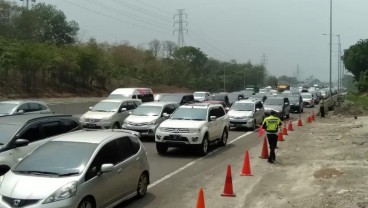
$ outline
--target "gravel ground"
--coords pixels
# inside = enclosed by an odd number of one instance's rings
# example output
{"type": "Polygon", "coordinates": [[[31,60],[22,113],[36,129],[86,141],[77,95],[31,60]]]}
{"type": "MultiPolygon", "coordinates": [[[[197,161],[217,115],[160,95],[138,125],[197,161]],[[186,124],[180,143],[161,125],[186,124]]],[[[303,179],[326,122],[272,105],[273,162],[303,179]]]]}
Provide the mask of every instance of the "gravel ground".
{"type": "Polygon", "coordinates": [[[351,115],[347,116],[335,115],[331,112],[326,118],[317,118],[315,122],[300,127],[294,132],[289,132],[285,142],[281,142],[277,154],[277,163],[270,166],[257,185],[252,188],[243,207],[262,208],[266,207],[281,208],[368,208],[368,117],[359,117],[356,119],[351,115]]]}

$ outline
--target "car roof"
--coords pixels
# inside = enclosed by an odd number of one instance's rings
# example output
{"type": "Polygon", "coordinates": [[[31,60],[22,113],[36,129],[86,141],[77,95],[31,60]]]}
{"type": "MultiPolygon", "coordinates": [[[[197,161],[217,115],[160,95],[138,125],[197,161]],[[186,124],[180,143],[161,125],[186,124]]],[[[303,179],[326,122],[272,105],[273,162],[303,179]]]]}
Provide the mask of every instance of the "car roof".
{"type": "Polygon", "coordinates": [[[159,102],[155,101],[157,102],[147,102],[140,105],[141,106],[164,106],[169,104],[173,104],[177,105],[177,103],[175,102],[167,102],[157,101],[159,102]]]}
{"type": "Polygon", "coordinates": [[[3,124],[4,124],[22,125],[32,120],[34,120],[44,118],[64,117],[68,117],[73,118],[72,115],[60,114],[24,114],[20,115],[12,115],[0,117],[0,123],[3,124]]]}
{"type": "Polygon", "coordinates": [[[195,103],[183,105],[178,108],[203,108],[205,109],[211,106],[219,106],[224,107],[219,103],[212,103],[206,102],[203,102],[199,103],[195,103]]]}
{"type": "Polygon", "coordinates": [[[74,142],[78,142],[91,143],[98,144],[103,142],[112,138],[117,138],[126,136],[130,136],[134,135],[131,133],[127,133],[130,131],[118,130],[109,129],[105,130],[90,130],[84,129],[82,130],[73,132],[56,136],[50,141],[59,141],[74,142]]]}
{"type": "Polygon", "coordinates": [[[246,99],[244,100],[236,101],[236,103],[252,103],[252,104],[261,101],[258,99],[246,99]]]}
{"type": "Polygon", "coordinates": [[[131,99],[127,98],[129,99],[106,99],[99,101],[102,102],[115,102],[120,103],[126,101],[137,101],[141,102],[141,100],[137,99],[131,99]]]}
{"type": "Polygon", "coordinates": [[[0,103],[5,103],[14,104],[18,104],[32,102],[37,103],[44,104],[46,103],[42,101],[32,100],[7,100],[3,101],[0,101],[0,103]]]}

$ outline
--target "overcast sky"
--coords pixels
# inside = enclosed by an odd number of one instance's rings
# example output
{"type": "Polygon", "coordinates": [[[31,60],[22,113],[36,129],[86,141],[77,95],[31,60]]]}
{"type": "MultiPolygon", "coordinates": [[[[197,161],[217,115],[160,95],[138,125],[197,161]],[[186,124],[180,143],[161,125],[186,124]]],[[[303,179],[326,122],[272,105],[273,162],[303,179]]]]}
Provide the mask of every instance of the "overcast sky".
{"type": "MultiPolygon", "coordinates": [[[[330,0],[37,0],[55,5],[65,13],[69,20],[76,20],[80,26],[80,38],[87,41],[91,36],[100,41],[106,41],[112,43],[128,42],[132,45],[146,47],[148,42],[154,39],[177,41],[177,33],[173,36],[173,16],[177,9],[184,9],[187,14],[188,27],[188,34],[185,33],[185,44],[201,48],[209,56],[221,60],[228,61],[234,58],[239,63],[244,63],[250,60],[255,64],[259,64],[264,53],[267,58],[267,69],[269,73],[278,76],[282,75],[295,76],[299,64],[302,79],[312,75],[326,82],[329,78],[329,36],[321,35],[329,32],[329,19],[330,0]]],[[[368,0],[333,0],[333,34],[341,34],[342,50],[347,48],[361,39],[367,39],[368,0]]],[[[333,36],[333,80],[337,80],[337,54],[338,50],[337,37],[333,36]]]]}

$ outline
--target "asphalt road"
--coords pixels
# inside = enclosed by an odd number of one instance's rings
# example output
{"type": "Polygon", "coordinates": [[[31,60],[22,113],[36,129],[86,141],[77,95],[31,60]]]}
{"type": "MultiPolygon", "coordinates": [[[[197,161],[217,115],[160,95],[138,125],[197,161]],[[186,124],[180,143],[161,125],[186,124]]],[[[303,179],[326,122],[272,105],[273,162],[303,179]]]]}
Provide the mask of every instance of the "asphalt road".
{"type": "MultiPolygon", "coordinates": [[[[245,150],[252,150],[260,155],[260,147],[264,139],[258,137],[258,130],[253,132],[246,129],[230,129],[227,147],[212,147],[209,154],[205,157],[201,157],[189,149],[171,149],[167,155],[162,156],[158,154],[155,147],[155,143],[153,138],[144,138],[142,141],[148,153],[148,157],[150,166],[151,182],[147,195],[142,199],[138,199],[134,198],[119,205],[115,208],[135,208],[152,207],[169,208],[176,207],[180,208],[185,207],[195,207],[197,199],[197,193],[200,187],[206,187],[206,200],[219,200],[224,185],[227,164],[233,164],[238,169],[233,171],[239,172],[242,165],[239,161],[243,160],[245,150]]],[[[77,114],[82,114],[95,102],[88,102],[84,103],[60,103],[51,105],[51,107],[56,113],[77,114]]],[[[244,201],[239,197],[232,202],[226,201],[219,201],[216,207],[243,207],[244,201]],[[235,203],[230,205],[228,203],[235,203]]],[[[258,159],[253,164],[266,161],[259,159],[257,154],[251,157],[258,159]]],[[[308,111],[312,109],[306,109],[302,115],[304,123],[308,111]]],[[[295,122],[298,118],[297,114],[291,114],[291,119],[295,122]]],[[[238,195],[246,195],[243,189],[238,195]]],[[[319,108],[316,105],[315,110],[319,108]]],[[[296,121],[293,125],[296,126],[296,121]]]]}

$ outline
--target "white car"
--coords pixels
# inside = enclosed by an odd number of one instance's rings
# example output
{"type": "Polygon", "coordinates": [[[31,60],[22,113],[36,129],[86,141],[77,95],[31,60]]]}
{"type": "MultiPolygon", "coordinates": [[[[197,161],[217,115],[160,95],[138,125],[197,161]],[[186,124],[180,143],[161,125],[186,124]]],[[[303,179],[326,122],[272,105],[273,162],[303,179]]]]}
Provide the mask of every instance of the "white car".
{"type": "Polygon", "coordinates": [[[227,144],[229,125],[229,118],[222,105],[206,103],[196,103],[198,104],[184,105],[180,107],[165,121],[161,123],[156,132],[155,140],[156,142],[156,148],[159,154],[165,154],[168,150],[169,147],[173,147],[194,146],[201,155],[207,155],[209,145],[217,143],[223,146],[227,144]]]}
{"type": "Polygon", "coordinates": [[[262,123],[264,116],[264,109],[263,105],[261,101],[257,99],[254,99],[250,100],[243,100],[235,102],[230,109],[228,113],[230,122],[230,127],[245,127],[250,128],[253,130],[255,130],[258,124],[262,123]]]}
{"type": "Polygon", "coordinates": [[[0,102],[0,116],[12,115],[23,114],[35,114],[44,113],[49,114],[47,113],[52,113],[51,109],[43,102],[42,101],[22,100],[10,100],[8,101],[4,101],[0,102]]]}
{"type": "Polygon", "coordinates": [[[211,95],[211,93],[210,92],[198,91],[193,93],[194,99],[194,100],[201,101],[206,101],[210,99],[211,95]]]}
{"type": "Polygon", "coordinates": [[[119,129],[123,123],[124,120],[129,116],[131,112],[139,106],[142,102],[137,99],[129,99],[125,100],[117,99],[105,99],[96,104],[94,107],[90,107],[90,110],[81,116],[79,120],[83,127],[88,128],[96,128],[109,129],[107,128],[119,129]]]}
{"type": "Polygon", "coordinates": [[[135,131],[140,132],[142,136],[150,136],[154,137],[157,127],[173,113],[179,106],[177,103],[171,102],[149,102],[141,105],[136,108],[124,121],[122,128],[135,131]]]}
{"type": "Polygon", "coordinates": [[[0,208],[24,207],[31,208],[111,208],[126,200],[135,196],[142,197],[146,194],[149,182],[149,167],[146,150],[135,133],[124,130],[103,130],[99,131],[91,130],[84,130],[55,137],[34,151],[22,160],[1,178],[0,195],[0,208]]]}
{"type": "Polygon", "coordinates": [[[311,107],[313,108],[315,104],[314,101],[314,95],[311,93],[302,93],[301,96],[303,100],[304,107],[311,107]]]}

